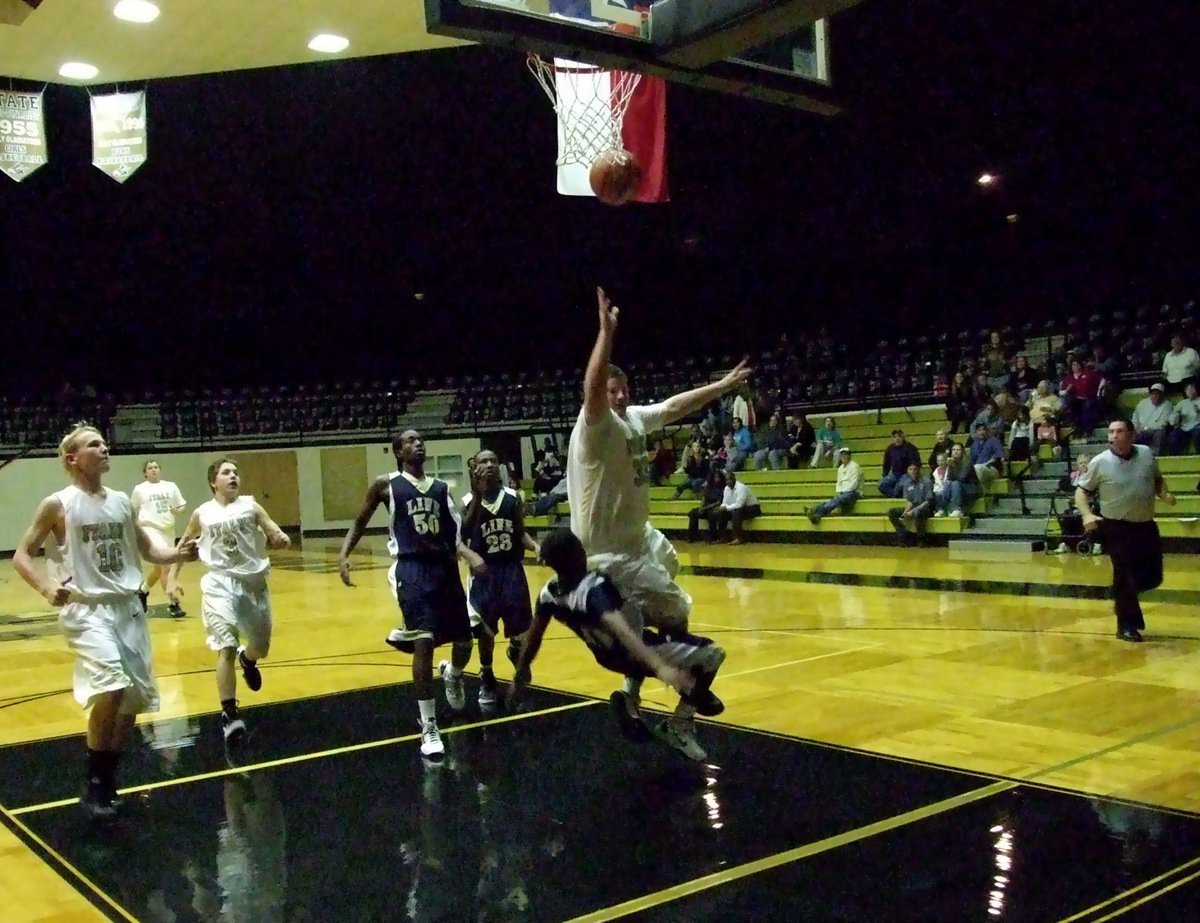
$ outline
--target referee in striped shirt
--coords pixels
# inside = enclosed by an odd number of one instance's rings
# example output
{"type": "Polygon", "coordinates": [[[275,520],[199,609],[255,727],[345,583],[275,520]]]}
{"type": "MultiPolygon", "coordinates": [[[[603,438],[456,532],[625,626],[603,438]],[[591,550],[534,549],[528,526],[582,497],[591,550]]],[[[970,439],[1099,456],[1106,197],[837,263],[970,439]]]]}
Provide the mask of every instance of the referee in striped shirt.
{"type": "Polygon", "coordinates": [[[1134,444],[1134,433],[1131,424],[1123,419],[1113,421],[1108,428],[1109,449],[1093,458],[1077,483],[1075,502],[1082,516],[1085,530],[1097,541],[1102,542],[1112,561],[1114,596],[1118,639],[1130,642],[1141,642],[1145,623],[1138,599],[1138,594],[1158,587],[1163,581],[1163,560],[1159,531],[1154,521],[1155,497],[1173,507],[1176,498],[1167,488],[1150,447],[1134,444]],[[1092,500],[1098,493],[1101,515],[1093,511],[1092,500]]]}

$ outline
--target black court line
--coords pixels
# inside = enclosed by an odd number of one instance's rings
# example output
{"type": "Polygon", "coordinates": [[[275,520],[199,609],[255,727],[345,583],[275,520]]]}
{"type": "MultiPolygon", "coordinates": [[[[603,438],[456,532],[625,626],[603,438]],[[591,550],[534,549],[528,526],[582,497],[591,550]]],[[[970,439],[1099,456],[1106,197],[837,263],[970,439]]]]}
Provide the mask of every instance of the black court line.
{"type": "MultiPolygon", "coordinates": [[[[74,805],[26,813],[16,819],[136,918],[161,918],[165,906],[181,920],[197,919],[197,908],[225,906],[240,919],[431,919],[564,920],[645,899],[672,887],[814,843],[835,844],[810,856],[668,903],[646,903],[638,919],[710,919],[949,920],[984,919],[997,874],[1008,874],[1005,919],[1051,920],[1119,894],[1200,852],[1200,819],[993,782],[987,777],[810,745],[788,738],[706,723],[701,733],[710,755],[705,763],[689,762],[656,742],[637,746],[616,735],[606,708],[575,707],[505,724],[472,726],[446,735],[448,758],[442,770],[423,769],[414,741],[152,789],[131,797],[126,819],[109,833],[86,829],[74,805]],[[887,820],[912,813],[917,819],[889,830],[887,820]]],[[[313,751],[325,743],[308,710],[295,721],[284,705],[257,709],[261,740],[268,721],[285,722],[289,734],[313,734],[291,749],[313,751]]],[[[378,694],[340,696],[336,710],[348,724],[378,722],[378,694]]],[[[544,693],[550,707],[580,700],[544,693]]]]}
{"type": "MultiPolygon", "coordinates": [[[[971,580],[895,575],[884,575],[700,565],[683,565],[680,573],[694,576],[767,580],[820,585],[855,586],[872,588],[914,590],[970,594],[1027,596],[1057,598],[1112,600],[1112,587],[1066,583],[1057,584],[1022,581],[971,580]]],[[[1142,600],[1190,604],[1200,603],[1200,590],[1158,589],[1142,595],[1142,600]]]]}

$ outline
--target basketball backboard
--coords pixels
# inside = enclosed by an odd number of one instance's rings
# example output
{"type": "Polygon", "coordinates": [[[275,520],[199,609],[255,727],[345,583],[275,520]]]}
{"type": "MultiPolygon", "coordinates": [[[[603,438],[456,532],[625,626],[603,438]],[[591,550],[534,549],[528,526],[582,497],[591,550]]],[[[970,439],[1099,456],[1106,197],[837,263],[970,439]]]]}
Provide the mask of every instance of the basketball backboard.
{"type": "Polygon", "coordinates": [[[426,0],[426,23],[430,33],[596,64],[608,68],[632,70],[717,91],[749,96],[825,114],[834,114],[839,108],[830,78],[829,17],[860,0],[660,0],[634,6],[634,0],[426,0]]]}

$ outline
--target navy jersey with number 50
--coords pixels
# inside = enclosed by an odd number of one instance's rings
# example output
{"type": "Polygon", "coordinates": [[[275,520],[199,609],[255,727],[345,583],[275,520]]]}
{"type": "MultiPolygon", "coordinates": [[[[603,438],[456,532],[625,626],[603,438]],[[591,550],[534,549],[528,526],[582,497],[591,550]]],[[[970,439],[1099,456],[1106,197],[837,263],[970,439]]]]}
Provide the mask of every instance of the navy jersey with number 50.
{"type": "Polygon", "coordinates": [[[427,477],[418,482],[402,472],[391,475],[389,484],[388,507],[391,514],[389,549],[398,558],[453,558],[456,553],[459,527],[459,521],[451,505],[448,485],[439,479],[427,477]]]}

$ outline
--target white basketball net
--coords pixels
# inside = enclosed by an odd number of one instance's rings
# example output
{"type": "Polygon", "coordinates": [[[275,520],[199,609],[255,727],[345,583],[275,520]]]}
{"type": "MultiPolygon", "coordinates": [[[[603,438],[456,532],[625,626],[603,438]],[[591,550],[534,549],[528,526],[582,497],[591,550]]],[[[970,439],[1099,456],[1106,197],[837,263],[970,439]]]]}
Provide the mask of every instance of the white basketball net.
{"type": "Polygon", "coordinates": [[[624,150],[621,135],[623,120],[632,95],[640,80],[640,73],[618,70],[607,70],[591,65],[559,59],[547,61],[535,54],[528,54],[527,63],[557,113],[562,141],[558,165],[581,164],[589,167],[602,152],[612,149],[624,150]]]}

